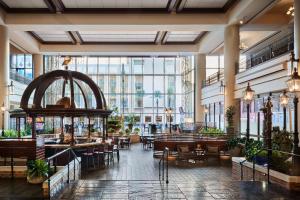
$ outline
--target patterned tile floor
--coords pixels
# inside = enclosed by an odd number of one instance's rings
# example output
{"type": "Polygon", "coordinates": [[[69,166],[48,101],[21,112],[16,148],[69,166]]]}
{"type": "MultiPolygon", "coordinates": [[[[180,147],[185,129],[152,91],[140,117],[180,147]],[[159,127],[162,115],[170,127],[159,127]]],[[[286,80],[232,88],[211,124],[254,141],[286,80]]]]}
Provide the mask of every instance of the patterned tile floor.
{"type": "Polygon", "coordinates": [[[83,200],[118,199],[127,200],[127,199],[134,200],[150,200],[173,199],[203,200],[226,199],[235,200],[239,199],[244,200],[257,200],[264,199],[262,200],[277,199],[279,200],[284,199],[300,199],[300,194],[292,193],[283,189],[274,184],[268,185],[263,182],[252,182],[228,181],[187,182],[176,183],[171,181],[168,185],[158,181],[121,181],[89,180],[82,180],[65,190],[59,199],[64,200],[68,199],[83,200]]]}
{"type": "MultiPolygon", "coordinates": [[[[136,144],[131,146],[130,150],[120,150],[120,161],[118,164],[115,160],[114,164],[101,170],[97,169],[91,170],[87,173],[83,174],[82,179],[91,180],[158,180],[159,171],[158,170],[158,165],[159,159],[153,158],[153,150],[144,150],[140,144],[136,144]]],[[[170,180],[177,181],[212,181],[210,180],[219,181],[231,181],[231,164],[230,160],[225,161],[221,161],[221,163],[216,162],[217,160],[212,158],[208,163],[201,162],[194,164],[188,164],[185,162],[177,163],[178,165],[174,162],[170,162],[169,173],[170,180]]]]}

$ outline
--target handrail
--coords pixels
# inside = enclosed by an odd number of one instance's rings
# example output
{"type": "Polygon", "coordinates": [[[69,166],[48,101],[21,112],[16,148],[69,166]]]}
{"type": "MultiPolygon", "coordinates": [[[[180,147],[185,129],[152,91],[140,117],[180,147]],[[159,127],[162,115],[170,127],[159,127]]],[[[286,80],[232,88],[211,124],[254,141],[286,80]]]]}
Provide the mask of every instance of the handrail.
{"type": "MultiPolygon", "coordinates": [[[[266,151],[268,151],[267,158],[267,182],[270,183],[270,168],[271,162],[272,160],[270,159],[272,155],[272,151],[277,152],[284,154],[288,154],[287,155],[300,157],[300,155],[299,154],[295,154],[291,152],[287,152],[274,149],[262,148],[253,155],[252,165],[253,163],[252,171],[252,180],[255,181],[255,172],[256,158],[259,153],[265,150],[266,151]]],[[[247,161],[246,159],[240,162],[241,168],[241,180],[243,180],[243,163],[247,161]]]]}
{"type": "MultiPolygon", "coordinates": [[[[81,161],[78,158],[76,154],[75,153],[72,148],[69,148],[62,151],[55,154],[56,155],[51,156],[46,159],[47,160],[48,168],[48,172],[50,172],[51,168],[51,160],[52,162],[55,158],[55,163],[54,168],[55,172],[57,171],[56,169],[57,165],[56,167],[57,162],[57,158],[65,153],[68,153],[67,175],[68,179],[67,178],[67,183],[70,183],[70,164],[71,152],[74,158],[73,161],[73,180],[76,180],[76,160],[80,165],[81,161]]],[[[48,173],[48,178],[47,176],[48,182],[48,199],[50,200],[51,198],[51,191],[50,186],[51,184],[50,173],[48,173]]]]}
{"type": "Polygon", "coordinates": [[[162,180],[164,180],[164,176],[165,164],[165,155],[167,155],[166,164],[166,184],[170,183],[169,182],[168,175],[168,170],[169,166],[168,162],[169,152],[169,148],[167,147],[165,147],[163,151],[163,153],[162,157],[159,162],[159,180],[161,180],[161,161],[162,163],[162,180]]]}

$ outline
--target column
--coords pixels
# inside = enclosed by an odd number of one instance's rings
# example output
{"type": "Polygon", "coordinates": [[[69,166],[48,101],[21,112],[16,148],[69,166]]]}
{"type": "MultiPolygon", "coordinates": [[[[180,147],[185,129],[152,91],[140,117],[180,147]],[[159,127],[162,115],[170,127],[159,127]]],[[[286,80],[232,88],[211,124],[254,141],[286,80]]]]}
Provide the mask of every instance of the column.
{"type": "Polygon", "coordinates": [[[206,55],[204,54],[199,54],[195,55],[195,61],[196,69],[195,74],[196,72],[195,81],[196,84],[195,89],[195,122],[203,122],[205,121],[204,104],[203,106],[201,101],[202,97],[202,92],[203,82],[205,81],[206,77],[206,55]]]}
{"type": "Polygon", "coordinates": [[[234,123],[235,128],[235,132],[239,130],[240,113],[239,112],[239,101],[235,101],[234,95],[235,85],[235,81],[236,67],[238,67],[239,63],[239,52],[240,54],[239,45],[240,40],[239,33],[239,26],[237,25],[230,25],[225,28],[224,35],[224,78],[225,90],[224,107],[225,111],[229,106],[235,106],[237,112],[236,113],[234,123]]]}
{"type": "MultiPolygon", "coordinates": [[[[9,43],[8,30],[6,26],[4,26],[0,25],[0,95],[0,105],[4,104],[7,110],[8,106],[9,108],[8,93],[8,89],[7,85],[9,85],[9,43]]],[[[8,113],[6,110],[5,114],[5,118],[4,127],[6,129],[8,126],[8,113]]],[[[2,115],[2,111],[0,114],[0,129],[2,129],[2,121],[3,123],[2,115]]]]}
{"type": "Polygon", "coordinates": [[[294,49],[295,57],[296,59],[300,58],[300,1],[295,0],[294,3],[294,49]]]}
{"type": "MultiPolygon", "coordinates": [[[[295,58],[298,59],[300,58],[300,35],[299,30],[300,32],[300,1],[294,0],[294,48],[295,58]]],[[[299,103],[298,104],[298,120],[297,122],[298,126],[298,130],[300,126],[300,122],[299,118],[300,114],[299,103]]],[[[300,162],[298,159],[293,159],[293,163],[294,162],[298,165],[300,162]]],[[[294,173],[298,175],[300,174],[300,171],[298,170],[293,170],[295,171],[294,173]]],[[[299,66],[298,64],[298,66],[298,74],[300,69],[299,66]]],[[[296,94],[298,97],[298,99],[300,95],[298,94],[296,94]]],[[[298,133],[298,138],[300,135],[300,133],[298,133]]],[[[298,148],[299,146],[299,141],[298,143],[298,148]]],[[[297,166],[298,168],[300,167],[298,166],[297,166]]],[[[291,70],[293,70],[292,68],[291,70]]]]}
{"type": "Polygon", "coordinates": [[[33,59],[34,75],[34,79],[43,74],[43,55],[41,54],[33,54],[33,59]]]}

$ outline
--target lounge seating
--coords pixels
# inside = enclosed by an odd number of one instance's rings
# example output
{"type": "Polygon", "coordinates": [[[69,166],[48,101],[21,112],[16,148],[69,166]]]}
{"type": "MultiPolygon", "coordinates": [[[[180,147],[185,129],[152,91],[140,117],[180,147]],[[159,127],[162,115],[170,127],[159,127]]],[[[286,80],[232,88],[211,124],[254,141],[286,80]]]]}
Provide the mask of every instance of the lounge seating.
{"type": "Polygon", "coordinates": [[[194,148],[189,147],[191,146],[185,145],[178,145],[177,148],[178,155],[177,160],[185,160],[187,161],[191,159],[196,159],[197,157],[197,155],[195,151],[194,152],[194,148]]]}

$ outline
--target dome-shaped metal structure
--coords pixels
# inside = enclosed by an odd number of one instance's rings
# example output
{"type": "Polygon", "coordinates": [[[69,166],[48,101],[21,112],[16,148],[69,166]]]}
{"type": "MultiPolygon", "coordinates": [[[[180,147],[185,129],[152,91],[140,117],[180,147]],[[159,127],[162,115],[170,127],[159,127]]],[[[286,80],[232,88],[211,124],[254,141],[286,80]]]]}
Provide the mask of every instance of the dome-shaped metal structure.
{"type": "Polygon", "coordinates": [[[64,97],[66,83],[69,82],[71,91],[71,108],[75,108],[74,91],[74,84],[76,84],[79,88],[82,93],[84,100],[86,109],[91,108],[88,104],[87,98],[86,89],[82,82],[86,83],[91,89],[96,100],[96,109],[107,110],[106,102],[103,94],[99,87],[95,83],[95,82],[86,75],[82,73],[76,71],[64,70],[55,70],[40,76],[31,82],[25,90],[21,99],[20,107],[25,110],[29,108],[29,100],[32,93],[34,92],[32,108],[42,108],[42,100],[48,87],[56,81],[60,79],[64,80],[63,90],[62,93],[62,97],[64,97]]]}

